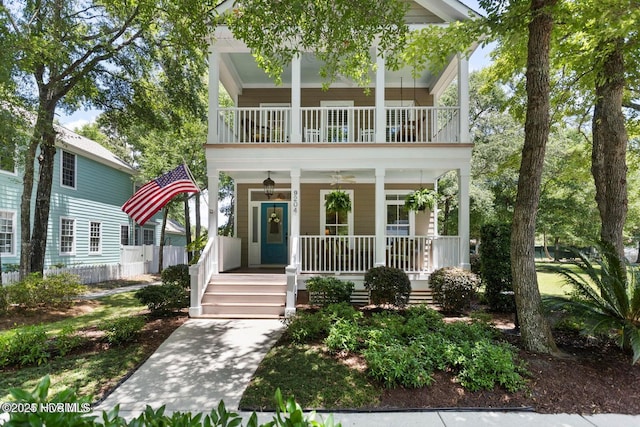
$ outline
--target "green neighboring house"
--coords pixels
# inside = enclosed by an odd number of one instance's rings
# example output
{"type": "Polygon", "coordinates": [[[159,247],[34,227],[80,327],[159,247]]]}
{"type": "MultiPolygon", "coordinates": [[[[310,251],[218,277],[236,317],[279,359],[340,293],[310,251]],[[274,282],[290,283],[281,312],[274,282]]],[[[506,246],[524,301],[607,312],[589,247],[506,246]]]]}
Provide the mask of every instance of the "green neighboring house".
{"type": "MultiPolygon", "coordinates": [[[[141,227],[134,223],[121,209],[122,204],[133,194],[136,169],[99,144],[60,126],[55,126],[58,134],[51,201],[45,262],[45,269],[52,266],[113,265],[120,263],[122,247],[132,245],[155,245],[159,244],[161,221],[154,218],[141,227]]],[[[21,239],[20,232],[20,203],[23,187],[23,175],[12,154],[7,152],[0,152],[0,249],[3,271],[10,270],[19,264],[21,239]]],[[[36,160],[36,177],[38,165],[36,160]]]]}

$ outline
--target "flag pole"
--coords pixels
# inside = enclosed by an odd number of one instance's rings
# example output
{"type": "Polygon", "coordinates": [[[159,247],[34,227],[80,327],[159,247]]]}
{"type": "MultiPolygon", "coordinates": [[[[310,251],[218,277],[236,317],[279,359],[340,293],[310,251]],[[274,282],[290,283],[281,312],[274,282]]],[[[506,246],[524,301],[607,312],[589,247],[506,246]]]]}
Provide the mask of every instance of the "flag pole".
{"type": "Polygon", "coordinates": [[[189,177],[194,184],[198,189],[198,193],[202,194],[202,191],[196,181],[186,162],[185,162],[183,158],[183,165],[189,177]]]}

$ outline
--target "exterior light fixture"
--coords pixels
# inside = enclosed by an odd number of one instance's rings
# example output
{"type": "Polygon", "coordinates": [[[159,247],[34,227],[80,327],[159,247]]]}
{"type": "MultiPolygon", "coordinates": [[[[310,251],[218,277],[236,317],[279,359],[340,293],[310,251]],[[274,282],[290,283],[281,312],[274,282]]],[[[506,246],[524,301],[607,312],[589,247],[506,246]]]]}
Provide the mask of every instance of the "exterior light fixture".
{"type": "Polygon", "coordinates": [[[274,191],[275,182],[270,178],[270,171],[268,171],[268,178],[263,181],[264,193],[267,197],[269,200],[272,195],[273,195],[274,191]]]}

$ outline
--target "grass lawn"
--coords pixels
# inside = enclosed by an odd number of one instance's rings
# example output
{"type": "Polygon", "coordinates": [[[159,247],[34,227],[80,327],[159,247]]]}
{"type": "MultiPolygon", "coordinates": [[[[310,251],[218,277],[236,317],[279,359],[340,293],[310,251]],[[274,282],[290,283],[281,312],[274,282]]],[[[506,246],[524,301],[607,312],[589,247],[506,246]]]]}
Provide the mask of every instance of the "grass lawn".
{"type": "MultiPolygon", "coordinates": [[[[567,293],[571,291],[571,287],[564,285],[564,279],[559,275],[555,273],[540,271],[546,266],[557,266],[557,263],[543,262],[537,262],[536,264],[539,289],[542,295],[566,296],[567,293]]],[[[576,273],[581,273],[580,268],[574,264],[568,263],[563,263],[562,266],[576,273]]],[[[599,270],[599,266],[594,263],[595,270],[599,270]]]]}
{"type": "MultiPolygon", "coordinates": [[[[51,378],[51,394],[70,387],[75,388],[81,396],[90,395],[97,399],[106,391],[113,387],[120,379],[146,359],[156,348],[145,344],[145,338],[131,344],[120,346],[108,346],[102,342],[89,342],[87,346],[64,357],[54,357],[39,366],[11,367],[0,370],[0,400],[6,401],[9,397],[9,389],[16,387],[28,390],[32,390],[43,376],[48,374],[51,378]]],[[[45,328],[49,337],[56,336],[64,327],[68,326],[81,331],[94,330],[97,325],[105,319],[143,315],[146,309],[134,296],[134,292],[128,292],[85,302],[80,302],[74,307],[75,315],[58,316],[54,313],[48,313],[51,317],[47,323],[47,318],[41,313],[30,314],[46,321],[41,323],[45,328]]],[[[25,323],[36,323],[29,315],[23,316],[25,323]]],[[[8,333],[0,330],[0,335],[8,333]]]]}

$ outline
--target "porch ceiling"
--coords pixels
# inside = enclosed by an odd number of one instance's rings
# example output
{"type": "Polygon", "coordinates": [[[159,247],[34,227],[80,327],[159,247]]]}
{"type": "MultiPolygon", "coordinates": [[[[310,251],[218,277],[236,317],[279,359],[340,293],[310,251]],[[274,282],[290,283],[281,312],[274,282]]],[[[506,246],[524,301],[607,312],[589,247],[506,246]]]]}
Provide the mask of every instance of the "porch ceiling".
{"type": "MultiPolygon", "coordinates": [[[[375,170],[371,169],[351,169],[347,170],[301,170],[301,183],[325,183],[330,184],[337,180],[332,176],[341,175],[340,184],[347,186],[350,184],[371,184],[375,183],[375,170]]],[[[437,169],[439,170],[429,169],[430,170],[387,169],[385,175],[385,183],[432,183],[450,169],[437,169]]],[[[238,183],[254,183],[260,187],[263,180],[267,178],[267,169],[261,171],[254,170],[234,171],[225,171],[238,183]]],[[[290,171],[286,170],[270,170],[270,175],[276,184],[290,183],[290,171]]]]}

